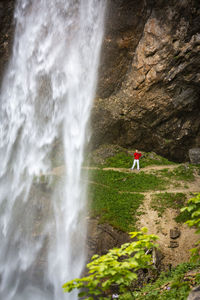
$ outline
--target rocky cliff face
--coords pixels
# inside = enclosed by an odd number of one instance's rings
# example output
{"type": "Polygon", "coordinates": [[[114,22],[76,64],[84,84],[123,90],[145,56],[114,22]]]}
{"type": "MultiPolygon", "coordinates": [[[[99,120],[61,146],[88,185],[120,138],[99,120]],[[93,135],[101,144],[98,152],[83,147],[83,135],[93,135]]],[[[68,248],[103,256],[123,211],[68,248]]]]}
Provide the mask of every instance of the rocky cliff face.
{"type": "MultiPolygon", "coordinates": [[[[99,76],[98,90],[92,116],[93,137],[92,142],[95,147],[103,143],[113,143],[128,147],[135,147],[147,151],[154,151],[171,159],[182,161],[188,159],[188,149],[200,147],[200,5],[199,0],[108,0],[108,6],[105,24],[105,36],[103,45],[99,76]]],[[[13,12],[15,0],[0,0],[0,79],[10,54],[13,32],[13,12]]]]}
{"type": "Polygon", "coordinates": [[[100,80],[97,97],[94,108],[92,121],[93,127],[93,141],[96,146],[102,143],[116,143],[122,146],[135,147],[148,151],[154,151],[167,157],[179,161],[186,160],[188,156],[188,148],[200,146],[200,2],[195,0],[161,1],[130,1],[124,0],[118,1],[110,0],[106,18],[105,33],[100,71],[100,80]]]}
{"type": "Polygon", "coordinates": [[[13,32],[14,26],[13,19],[14,7],[15,1],[13,0],[0,0],[0,82],[2,79],[3,72],[7,63],[8,62],[11,51],[12,46],[13,32]]]}

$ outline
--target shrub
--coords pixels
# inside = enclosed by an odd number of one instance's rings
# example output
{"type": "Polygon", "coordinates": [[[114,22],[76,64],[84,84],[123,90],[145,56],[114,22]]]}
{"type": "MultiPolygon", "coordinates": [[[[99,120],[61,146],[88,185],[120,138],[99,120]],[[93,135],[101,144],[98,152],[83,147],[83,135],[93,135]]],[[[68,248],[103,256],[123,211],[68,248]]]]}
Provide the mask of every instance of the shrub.
{"type": "Polygon", "coordinates": [[[131,238],[137,238],[137,240],[130,243],[125,243],[119,248],[112,249],[104,256],[94,255],[91,262],[87,266],[89,270],[89,275],[85,277],[71,280],[63,285],[64,292],[70,292],[75,289],[83,289],[85,290],[79,293],[79,297],[86,296],[86,298],[84,299],[93,300],[93,296],[97,296],[99,300],[106,300],[112,299],[112,287],[116,285],[118,286],[119,294],[129,292],[133,300],[134,297],[130,287],[132,282],[137,279],[137,270],[145,268],[149,268],[152,264],[152,257],[148,250],[157,247],[155,243],[157,236],[153,235],[146,235],[147,229],[143,228],[140,232],[134,232],[130,233],[131,238]]]}
{"type": "MultiPolygon", "coordinates": [[[[200,232],[200,193],[198,194],[196,194],[196,196],[188,200],[188,205],[180,210],[183,212],[187,211],[189,214],[189,218],[185,223],[189,225],[187,226],[193,227],[193,225],[196,229],[196,233],[199,234],[200,232]]],[[[200,260],[200,254],[199,250],[200,240],[199,241],[196,248],[191,249],[192,256],[192,260],[197,261],[195,260],[200,260]]]]}

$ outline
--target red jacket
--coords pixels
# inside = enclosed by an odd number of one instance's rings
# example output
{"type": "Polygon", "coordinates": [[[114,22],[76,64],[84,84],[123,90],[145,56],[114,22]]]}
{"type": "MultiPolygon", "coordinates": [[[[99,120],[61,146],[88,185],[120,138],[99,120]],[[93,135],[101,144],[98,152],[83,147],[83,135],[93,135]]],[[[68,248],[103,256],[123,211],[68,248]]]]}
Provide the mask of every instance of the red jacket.
{"type": "Polygon", "coordinates": [[[134,155],[134,159],[139,159],[141,157],[141,153],[135,152],[134,155]]]}

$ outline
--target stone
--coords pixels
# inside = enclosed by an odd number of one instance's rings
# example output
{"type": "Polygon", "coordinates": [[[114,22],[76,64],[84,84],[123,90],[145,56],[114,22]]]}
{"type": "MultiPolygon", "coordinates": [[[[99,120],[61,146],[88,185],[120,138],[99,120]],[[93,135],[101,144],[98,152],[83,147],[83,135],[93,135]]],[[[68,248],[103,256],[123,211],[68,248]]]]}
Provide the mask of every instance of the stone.
{"type": "Polygon", "coordinates": [[[171,240],[170,243],[169,248],[175,248],[179,247],[179,243],[176,241],[171,240]]]}
{"type": "Polygon", "coordinates": [[[126,242],[130,242],[130,237],[128,234],[114,228],[110,225],[105,223],[106,224],[99,224],[98,218],[89,218],[88,220],[88,224],[87,247],[88,258],[87,261],[89,262],[91,258],[94,254],[102,255],[106,254],[109,250],[115,247],[119,247],[126,242]]]}
{"type": "Polygon", "coordinates": [[[170,237],[171,239],[175,239],[179,238],[181,233],[179,229],[176,227],[174,229],[170,229],[170,237]]]}
{"type": "Polygon", "coordinates": [[[2,79],[3,73],[8,62],[10,55],[12,52],[12,45],[14,29],[15,28],[13,19],[15,3],[17,1],[13,0],[8,0],[6,1],[0,0],[0,82],[2,79]]]}
{"type": "Polygon", "coordinates": [[[196,287],[190,292],[190,293],[187,299],[188,300],[200,300],[200,285],[196,287]]]}
{"type": "Polygon", "coordinates": [[[95,148],[103,144],[116,144],[126,148],[138,148],[148,152],[153,151],[171,160],[179,162],[189,161],[188,151],[192,147],[200,147],[200,111],[199,107],[200,75],[200,48],[199,44],[200,36],[200,7],[199,1],[189,0],[179,1],[151,1],[135,1],[110,0],[107,12],[105,36],[102,48],[102,55],[100,64],[98,90],[92,113],[92,124],[93,132],[92,141],[95,148]]]}
{"type": "Polygon", "coordinates": [[[191,148],[193,149],[189,149],[189,154],[190,162],[193,164],[200,164],[200,148],[191,148]]]}

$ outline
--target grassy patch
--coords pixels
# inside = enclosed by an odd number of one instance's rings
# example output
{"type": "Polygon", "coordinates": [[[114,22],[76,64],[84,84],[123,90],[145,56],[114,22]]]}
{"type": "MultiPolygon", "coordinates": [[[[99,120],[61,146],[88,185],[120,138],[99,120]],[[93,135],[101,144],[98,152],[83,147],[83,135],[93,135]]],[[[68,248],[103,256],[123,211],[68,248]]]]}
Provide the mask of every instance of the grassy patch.
{"type": "Polygon", "coordinates": [[[103,166],[103,167],[107,167],[124,168],[131,168],[133,162],[133,158],[130,154],[123,152],[119,152],[113,156],[108,158],[103,166]]]}
{"type": "Polygon", "coordinates": [[[175,164],[174,162],[170,161],[167,159],[158,155],[153,152],[148,152],[150,153],[145,153],[143,154],[141,159],[140,162],[141,168],[144,167],[154,165],[171,165],[175,164]]]}
{"type": "Polygon", "coordinates": [[[165,189],[167,182],[167,181],[162,179],[157,176],[150,174],[145,174],[144,172],[134,173],[124,173],[110,170],[104,171],[106,170],[92,170],[90,171],[92,179],[92,180],[97,183],[103,185],[105,185],[113,189],[115,189],[119,191],[138,192],[142,192],[150,190],[161,190],[165,189]]]}
{"type": "Polygon", "coordinates": [[[190,213],[187,211],[183,211],[185,212],[180,212],[176,218],[175,219],[176,222],[179,223],[185,223],[190,217],[190,213]]]}
{"type": "Polygon", "coordinates": [[[119,193],[115,190],[110,188],[94,184],[91,184],[89,190],[89,197],[91,200],[91,212],[92,216],[100,216],[100,222],[108,222],[114,227],[123,231],[128,231],[135,230],[135,223],[137,220],[137,210],[141,204],[144,198],[144,196],[140,194],[119,193]]]}
{"type": "Polygon", "coordinates": [[[159,171],[159,174],[170,179],[172,179],[180,181],[193,181],[195,179],[194,174],[194,167],[189,165],[182,165],[172,170],[168,170],[167,168],[159,171]]]}
{"type": "Polygon", "coordinates": [[[182,193],[169,193],[165,192],[165,193],[154,194],[152,197],[151,203],[151,207],[158,212],[158,216],[161,217],[164,212],[166,208],[170,208],[179,209],[184,205],[186,199],[186,195],[182,193]]]}
{"type": "MultiPolygon", "coordinates": [[[[84,164],[85,166],[89,164],[89,161],[91,166],[121,168],[129,168],[132,166],[134,157],[133,155],[135,151],[135,150],[126,149],[121,147],[117,145],[102,145],[97,149],[87,155],[86,156],[85,162],[84,164]]],[[[153,152],[143,152],[142,150],[142,157],[140,160],[141,168],[144,167],[152,165],[169,165],[174,164],[176,163],[170,161],[165,158],[160,156],[153,152]]]]}
{"type": "MultiPolygon", "coordinates": [[[[156,281],[155,283],[147,284],[142,290],[138,292],[134,292],[135,299],[140,300],[153,300],[157,299],[160,300],[173,300],[177,299],[182,300],[186,300],[191,289],[191,287],[198,285],[200,283],[199,272],[199,264],[189,263],[183,263],[175,268],[170,272],[163,272],[156,281]],[[193,275],[187,274],[190,270],[194,270],[192,274],[193,275]]],[[[122,299],[130,300],[130,297],[125,297],[122,299]]]]}
{"type": "Polygon", "coordinates": [[[146,174],[142,172],[138,173],[125,173],[109,170],[102,170],[89,170],[90,179],[94,183],[90,185],[89,194],[91,201],[91,212],[93,216],[100,216],[100,222],[109,222],[113,226],[124,231],[135,230],[135,223],[137,220],[138,216],[142,214],[138,209],[145,197],[137,192],[141,192],[151,190],[161,190],[165,188],[167,182],[156,176],[151,174],[146,174]]]}
{"type": "MultiPolygon", "coordinates": [[[[130,168],[132,166],[134,157],[133,156],[134,150],[131,154],[131,151],[126,151],[128,152],[120,152],[116,154],[111,157],[107,158],[104,164],[102,165],[105,167],[126,168],[130,168]]],[[[141,168],[152,165],[169,165],[174,164],[174,163],[158,155],[153,152],[145,153],[142,152],[142,156],[140,160],[140,166],[141,168]]]]}

